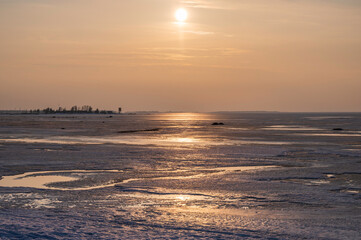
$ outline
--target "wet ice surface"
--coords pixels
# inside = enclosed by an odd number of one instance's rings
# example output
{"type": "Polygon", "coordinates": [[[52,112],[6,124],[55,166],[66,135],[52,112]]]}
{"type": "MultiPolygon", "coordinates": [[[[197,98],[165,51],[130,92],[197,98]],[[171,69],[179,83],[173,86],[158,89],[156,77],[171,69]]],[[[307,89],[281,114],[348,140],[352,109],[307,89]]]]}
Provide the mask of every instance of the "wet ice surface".
{"type": "Polygon", "coordinates": [[[114,186],[135,181],[154,180],[198,178],[204,177],[209,175],[224,174],[234,171],[247,171],[271,168],[278,167],[276,166],[269,165],[267,166],[249,166],[227,167],[222,167],[207,169],[201,169],[185,171],[183,169],[183,176],[178,174],[171,176],[173,172],[180,172],[178,171],[166,171],[166,176],[160,176],[144,178],[132,178],[120,180],[123,172],[118,170],[102,170],[98,171],[88,170],[57,171],[32,172],[11,176],[5,176],[0,181],[0,187],[23,187],[43,189],[62,190],[90,190],[114,186]],[[105,183],[103,175],[111,172],[111,180],[106,182],[105,183]],[[73,182],[77,181],[82,181],[81,186],[73,182]],[[120,177],[116,178],[115,173],[119,173],[120,177]],[[184,175],[187,171],[189,175],[184,175]],[[55,185],[59,185],[56,187],[52,187],[55,185]],[[98,179],[98,182],[93,180],[98,179]],[[63,176],[65,175],[71,175],[69,176],[63,176]]]}
{"type": "Polygon", "coordinates": [[[0,222],[0,236],[4,239],[24,238],[67,239],[101,238],[106,239],[167,239],[171,238],[266,239],[359,239],[361,235],[359,228],[361,221],[361,157],[361,114],[315,114],[253,113],[175,114],[169,114],[105,116],[87,115],[52,115],[33,116],[29,115],[0,116],[0,222]],[[211,126],[212,122],[224,122],[225,126],[211,126]],[[334,132],[332,128],[344,128],[343,132],[334,132]]]}
{"type": "Polygon", "coordinates": [[[117,184],[117,182],[113,180],[109,182],[103,183],[91,181],[90,176],[95,176],[92,178],[98,178],[103,179],[102,175],[109,173],[113,174],[123,172],[119,170],[102,170],[98,171],[86,170],[70,170],[66,171],[51,171],[29,172],[22,174],[11,176],[4,176],[0,181],[0,187],[23,187],[44,189],[61,190],[89,190],[113,186],[117,184]],[[83,180],[83,186],[77,186],[80,184],[70,183],[68,182],[80,181],[83,180]],[[52,187],[52,185],[56,185],[58,183],[59,187],[52,187]]]}

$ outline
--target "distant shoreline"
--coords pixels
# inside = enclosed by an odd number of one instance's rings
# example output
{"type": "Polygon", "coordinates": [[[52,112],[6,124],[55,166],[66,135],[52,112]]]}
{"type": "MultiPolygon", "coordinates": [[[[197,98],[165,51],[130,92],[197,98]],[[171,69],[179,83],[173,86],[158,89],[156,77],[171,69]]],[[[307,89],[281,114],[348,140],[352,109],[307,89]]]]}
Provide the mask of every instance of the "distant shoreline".
{"type": "Polygon", "coordinates": [[[100,113],[82,113],[78,112],[74,113],[68,113],[70,112],[63,113],[57,112],[59,113],[43,113],[45,112],[39,113],[32,113],[24,111],[0,111],[0,115],[32,115],[36,116],[37,115],[110,115],[108,114],[116,115],[120,115],[124,113],[118,113],[111,111],[104,112],[100,113]]]}
{"type": "Polygon", "coordinates": [[[0,110],[0,114],[28,114],[32,115],[47,114],[120,114],[122,110],[119,106],[118,111],[119,112],[116,112],[112,110],[107,110],[95,109],[89,105],[85,105],[80,107],[75,105],[70,108],[70,110],[64,107],[59,107],[55,109],[48,107],[43,109],[37,108],[39,109],[21,110],[0,110]]]}
{"type": "Polygon", "coordinates": [[[256,113],[263,114],[361,114],[361,112],[293,112],[271,111],[215,111],[203,112],[193,111],[195,112],[189,111],[139,111],[119,112],[108,110],[102,110],[98,112],[93,111],[91,112],[80,111],[74,112],[69,111],[61,112],[43,112],[45,111],[36,112],[28,110],[0,110],[0,115],[104,115],[108,114],[119,115],[152,114],[175,114],[188,113],[221,114],[232,114],[241,113],[248,114],[246,113],[253,114],[258,114],[256,113]]]}

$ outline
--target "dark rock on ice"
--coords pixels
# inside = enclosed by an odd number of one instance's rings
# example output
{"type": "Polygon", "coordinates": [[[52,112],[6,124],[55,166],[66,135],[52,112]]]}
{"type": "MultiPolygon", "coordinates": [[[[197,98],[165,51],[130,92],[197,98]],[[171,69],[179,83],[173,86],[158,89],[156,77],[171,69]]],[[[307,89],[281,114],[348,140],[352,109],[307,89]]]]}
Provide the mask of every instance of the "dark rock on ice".
{"type": "Polygon", "coordinates": [[[155,129],[150,129],[134,130],[129,130],[119,131],[116,133],[129,133],[144,132],[153,132],[161,130],[158,128],[153,128],[155,129]]]}
{"type": "Polygon", "coordinates": [[[212,125],[224,125],[224,123],[222,122],[216,122],[212,123],[212,125]]]}

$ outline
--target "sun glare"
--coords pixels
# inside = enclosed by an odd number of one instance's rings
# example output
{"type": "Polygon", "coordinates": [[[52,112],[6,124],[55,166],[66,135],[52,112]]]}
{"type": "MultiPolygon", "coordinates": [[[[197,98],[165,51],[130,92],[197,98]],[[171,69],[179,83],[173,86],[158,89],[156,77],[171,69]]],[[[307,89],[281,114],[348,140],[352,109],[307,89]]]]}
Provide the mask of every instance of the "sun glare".
{"type": "Polygon", "coordinates": [[[186,10],[183,8],[179,8],[175,13],[175,17],[178,22],[185,22],[187,20],[188,14],[187,10],[186,10]]]}

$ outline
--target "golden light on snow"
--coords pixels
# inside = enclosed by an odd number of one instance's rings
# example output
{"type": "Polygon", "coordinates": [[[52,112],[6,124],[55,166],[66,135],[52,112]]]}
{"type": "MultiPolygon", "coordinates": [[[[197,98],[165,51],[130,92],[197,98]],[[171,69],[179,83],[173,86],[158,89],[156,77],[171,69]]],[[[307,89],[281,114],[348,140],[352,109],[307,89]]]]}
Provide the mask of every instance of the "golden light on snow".
{"type": "Polygon", "coordinates": [[[190,197],[188,196],[180,195],[176,197],[178,200],[185,201],[190,199],[190,197]]]}

